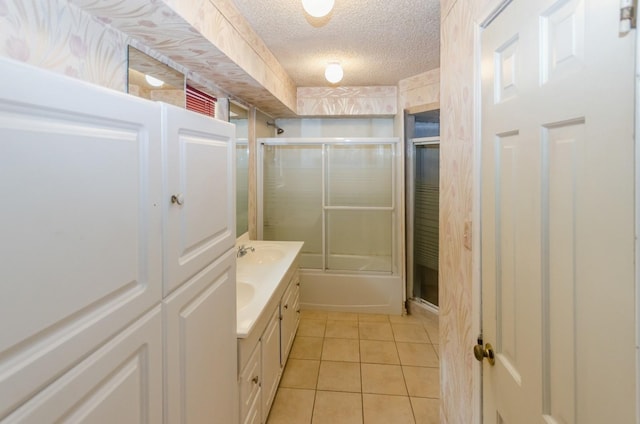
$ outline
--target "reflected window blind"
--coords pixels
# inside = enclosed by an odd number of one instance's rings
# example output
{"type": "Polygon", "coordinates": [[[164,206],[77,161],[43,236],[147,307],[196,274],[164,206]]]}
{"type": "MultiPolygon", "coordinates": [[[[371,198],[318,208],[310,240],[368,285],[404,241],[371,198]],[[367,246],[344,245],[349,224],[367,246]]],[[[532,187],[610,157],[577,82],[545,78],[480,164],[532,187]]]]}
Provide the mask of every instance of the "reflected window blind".
{"type": "Polygon", "coordinates": [[[416,264],[438,271],[439,228],[439,147],[427,146],[421,146],[416,149],[416,161],[415,192],[414,199],[415,203],[414,226],[414,259],[416,264]]]}
{"type": "Polygon", "coordinates": [[[187,84],[186,89],[186,109],[194,111],[211,117],[215,117],[215,110],[216,98],[201,91],[187,84]]]}

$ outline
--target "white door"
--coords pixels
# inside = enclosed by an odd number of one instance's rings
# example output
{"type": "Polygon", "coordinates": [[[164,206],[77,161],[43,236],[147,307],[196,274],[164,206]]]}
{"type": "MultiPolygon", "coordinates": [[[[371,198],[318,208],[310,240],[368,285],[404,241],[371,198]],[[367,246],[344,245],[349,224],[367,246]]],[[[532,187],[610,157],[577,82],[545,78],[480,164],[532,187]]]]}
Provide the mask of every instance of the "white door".
{"type": "Polygon", "coordinates": [[[582,424],[635,423],[634,248],[634,34],[625,37],[618,34],[619,0],[515,0],[482,32],[482,289],[484,342],[492,344],[496,355],[495,367],[483,361],[483,423],[578,423],[582,424]]]}
{"type": "Polygon", "coordinates": [[[235,280],[236,257],[234,250],[229,250],[226,254],[206,267],[164,299],[165,345],[165,424],[193,423],[226,424],[237,423],[239,419],[237,358],[235,280]]]}
{"type": "Polygon", "coordinates": [[[161,194],[160,112],[157,104],[15,62],[0,59],[0,192],[2,196],[0,221],[0,419],[77,364],[106,341],[161,301],[161,215],[158,207],[161,194]]]}
{"type": "Polygon", "coordinates": [[[164,292],[165,296],[175,289],[227,250],[233,247],[235,240],[235,164],[234,125],[163,103],[163,158],[166,169],[163,204],[165,216],[164,251],[164,292]]]}

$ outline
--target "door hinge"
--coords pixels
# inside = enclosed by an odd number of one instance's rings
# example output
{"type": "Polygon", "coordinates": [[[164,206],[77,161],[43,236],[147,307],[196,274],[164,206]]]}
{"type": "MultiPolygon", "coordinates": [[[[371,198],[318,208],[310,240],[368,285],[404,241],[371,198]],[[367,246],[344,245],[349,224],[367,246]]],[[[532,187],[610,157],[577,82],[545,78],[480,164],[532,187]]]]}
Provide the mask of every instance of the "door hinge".
{"type": "Polygon", "coordinates": [[[620,13],[619,34],[628,34],[631,30],[636,28],[637,4],[637,0],[620,0],[620,13]]]}

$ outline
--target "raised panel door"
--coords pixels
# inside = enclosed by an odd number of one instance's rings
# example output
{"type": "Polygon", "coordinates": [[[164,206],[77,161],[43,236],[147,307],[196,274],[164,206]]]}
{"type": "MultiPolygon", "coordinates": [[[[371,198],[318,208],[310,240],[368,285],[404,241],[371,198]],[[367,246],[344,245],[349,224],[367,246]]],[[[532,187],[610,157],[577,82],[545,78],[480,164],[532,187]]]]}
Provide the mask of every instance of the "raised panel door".
{"type": "Polygon", "coordinates": [[[165,212],[164,249],[164,295],[168,294],[186,281],[235,244],[235,149],[234,145],[235,127],[231,124],[163,103],[163,157],[165,172],[162,206],[165,212]]]}
{"type": "Polygon", "coordinates": [[[165,336],[166,341],[165,360],[165,389],[166,397],[165,422],[173,424],[190,423],[228,424],[238,422],[237,357],[235,283],[235,251],[229,251],[220,258],[204,268],[164,300],[165,336]]]}
{"type": "Polygon", "coordinates": [[[75,366],[77,362],[161,301],[161,226],[160,201],[161,189],[160,110],[156,104],[4,59],[0,63],[0,190],[4,198],[0,223],[0,279],[3,289],[0,308],[0,419],[10,413],[29,397],[75,366]]]}

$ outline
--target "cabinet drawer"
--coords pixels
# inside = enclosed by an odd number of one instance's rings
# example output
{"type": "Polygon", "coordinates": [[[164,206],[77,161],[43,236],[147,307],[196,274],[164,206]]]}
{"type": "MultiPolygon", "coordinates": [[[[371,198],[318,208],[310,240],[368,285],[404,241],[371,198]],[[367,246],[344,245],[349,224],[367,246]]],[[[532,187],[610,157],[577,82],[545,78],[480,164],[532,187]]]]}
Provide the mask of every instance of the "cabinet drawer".
{"type": "Polygon", "coordinates": [[[247,363],[240,375],[239,387],[240,397],[240,421],[252,423],[255,422],[248,418],[258,412],[258,423],[260,416],[259,403],[257,403],[261,392],[261,342],[259,341],[256,346],[247,363]],[[244,421],[246,417],[249,421],[244,421]]]}
{"type": "Polygon", "coordinates": [[[260,403],[259,399],[255,399],[254,403],[252,404],[244,421],[242,420],[243,424],[261,424],[260,403]]]}

